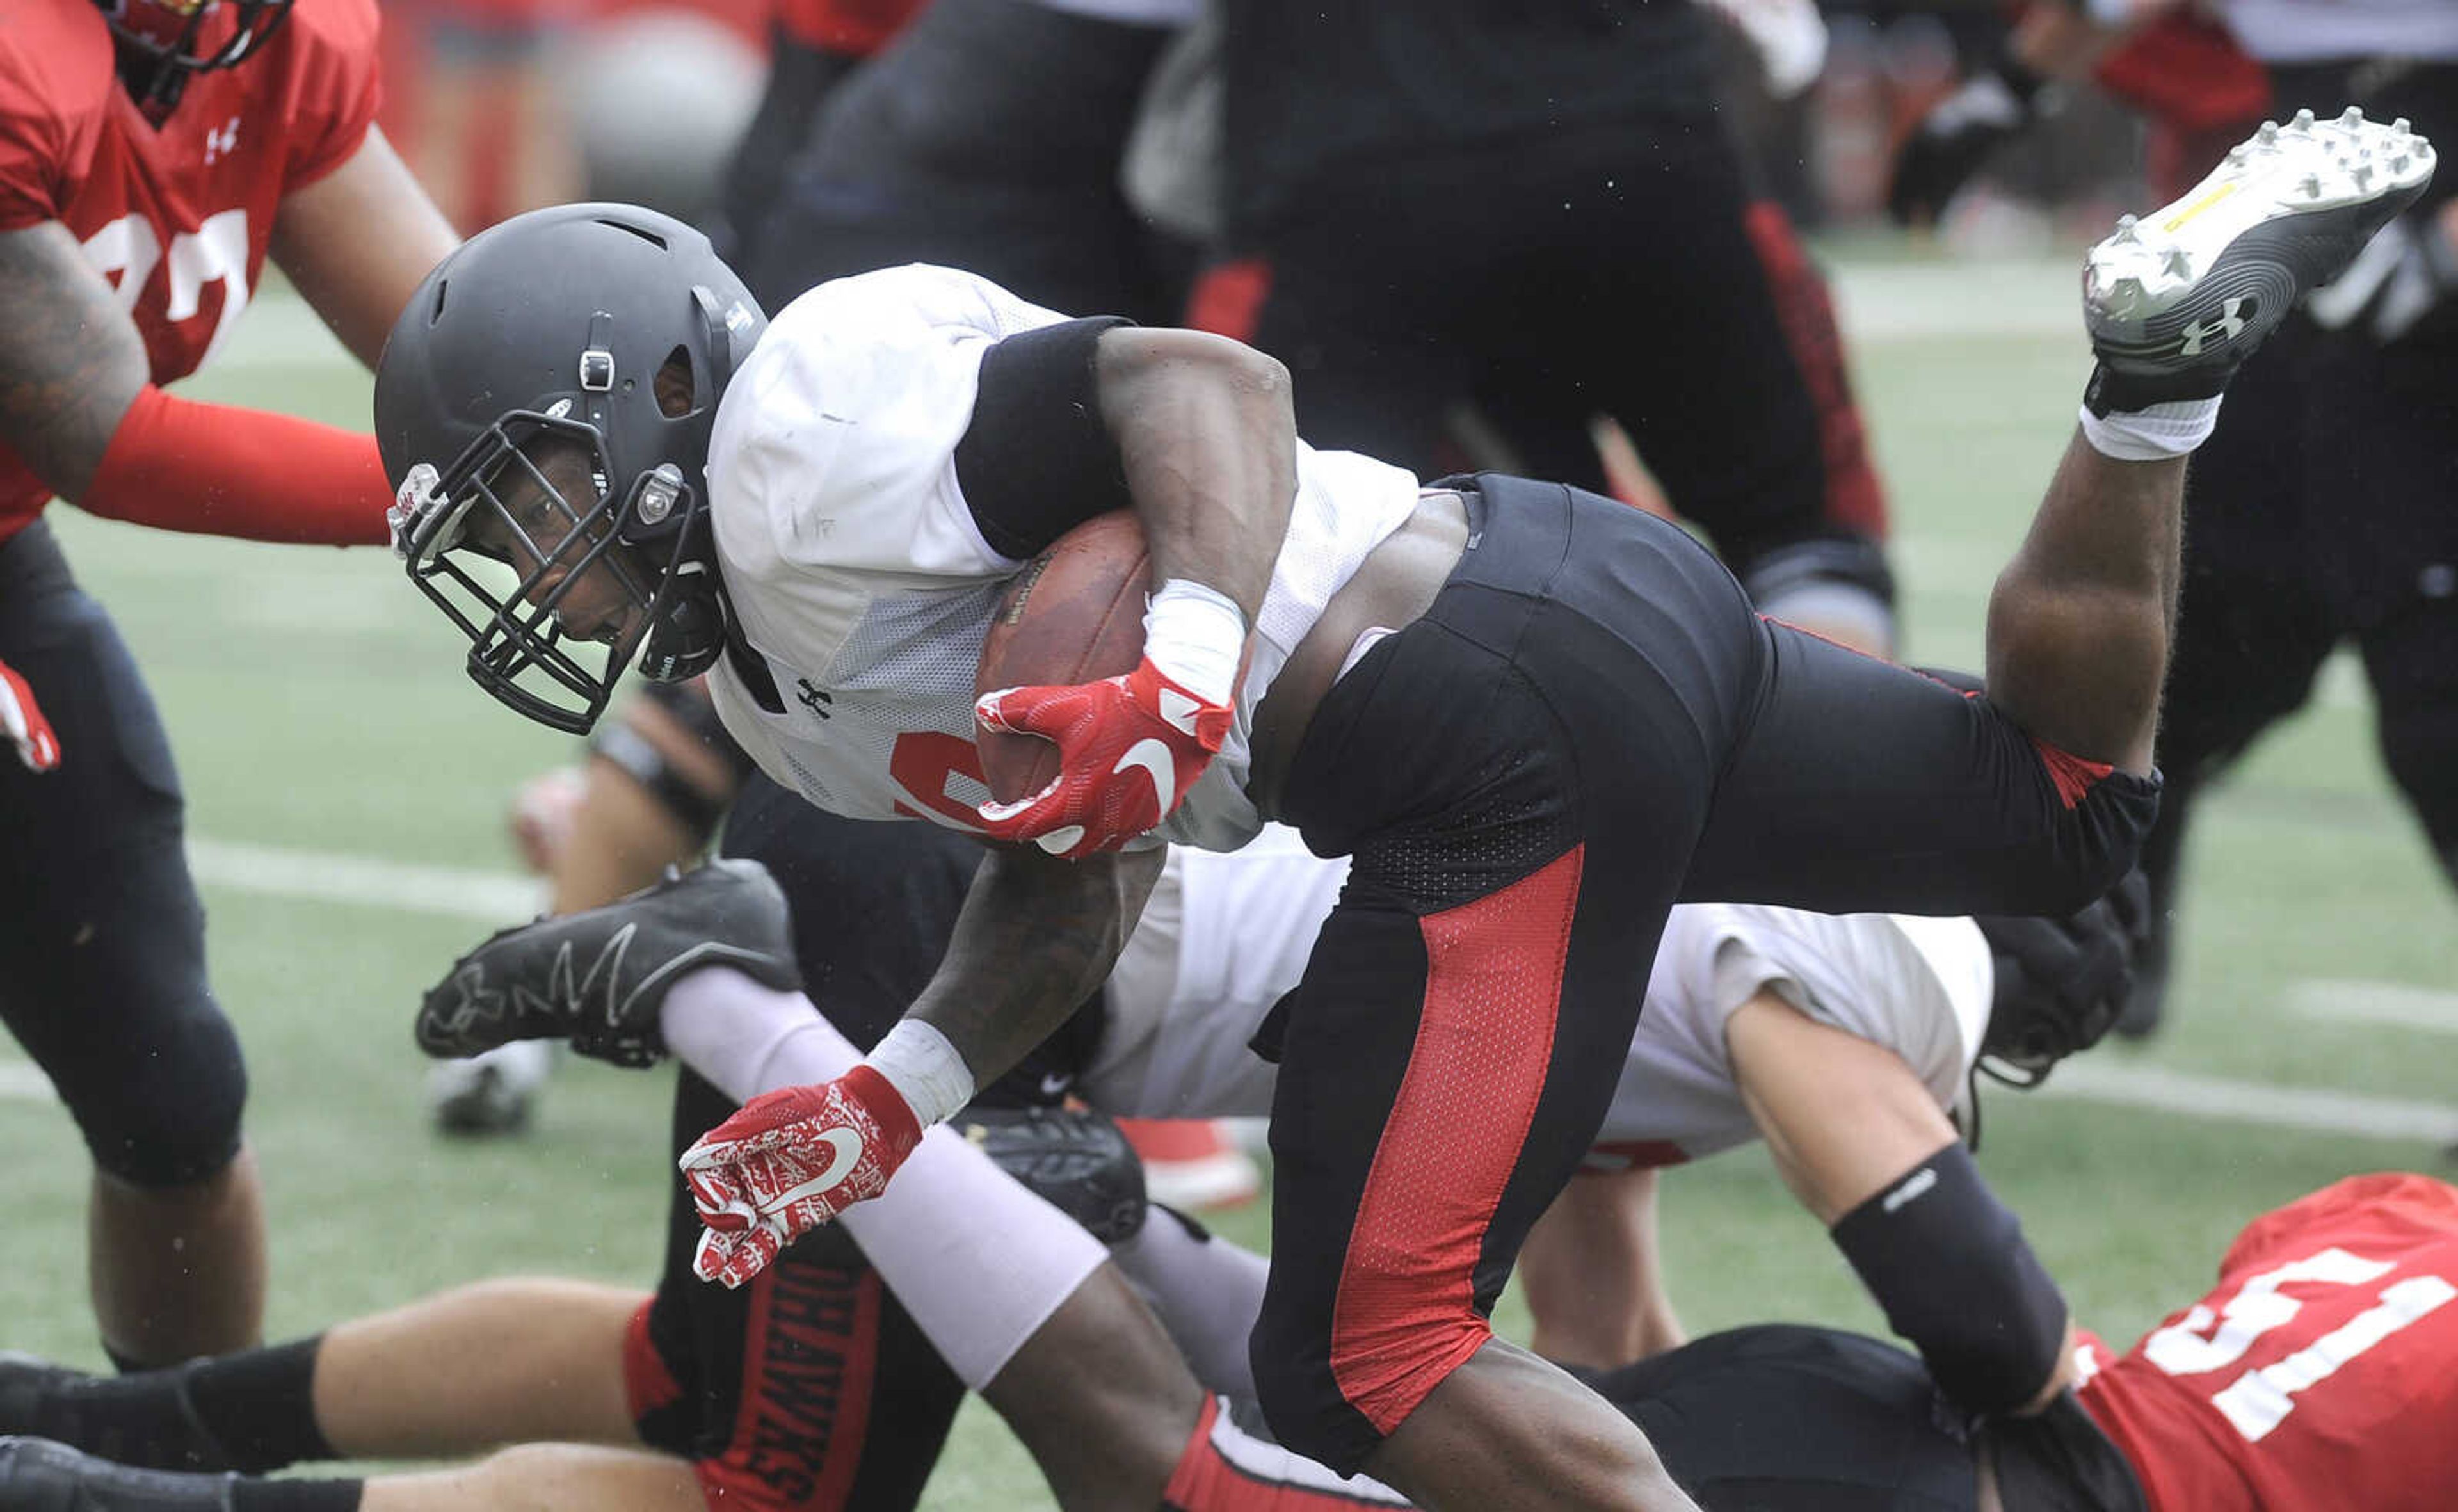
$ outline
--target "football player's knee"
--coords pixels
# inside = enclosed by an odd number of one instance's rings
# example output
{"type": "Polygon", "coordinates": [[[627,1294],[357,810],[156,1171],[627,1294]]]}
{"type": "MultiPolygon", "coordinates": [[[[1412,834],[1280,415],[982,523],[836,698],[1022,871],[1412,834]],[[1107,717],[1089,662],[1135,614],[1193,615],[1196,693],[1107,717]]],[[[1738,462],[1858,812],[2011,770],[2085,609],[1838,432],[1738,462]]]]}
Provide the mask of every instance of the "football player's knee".
{"type": "Polygon", "coordinates": [[[2114,771],[2045,800],[2055,807],[2034,844],[2017,853],[2023,862],[2010,887],[2013,896],[1983,911],[2060,917],[2085,908],[2114,888],[2135,864],[2158,813],[2159,788],[2157,781],[2114,771]]]}
{"type": "Polygon", "coordinates": [[[115,1068],[60,1089],[99,1170],[133,1186],[156,1190],[194,1185],[219,1173],[238,1155],[248,1080],[236,1033],[210,994],[198,988],[176,1006],[155,1018],[149,1031],[122,1049],[115,1068]]]}
{"type": "MultiPolygon", "coordinates": [[[[1327,1315],[1278,1304],[1269,1293],[1250,1341],[1250,1366],[1260,1405],[1274,1436],[1288,1447],[1346,1474],[1354,1473],[1376,1444],[1492,1335],[1486,1317],[1464,1306],[1407,1304],[1405,1286],[1385,1291],[1395,1306],[1352,1308],[1335,1336],[1327,1315]]],[[[1373,1278],[1360,1276],[1354,1257],[1340,1288],[1344,1297],[1377,1290],[1373,1278]]]]}

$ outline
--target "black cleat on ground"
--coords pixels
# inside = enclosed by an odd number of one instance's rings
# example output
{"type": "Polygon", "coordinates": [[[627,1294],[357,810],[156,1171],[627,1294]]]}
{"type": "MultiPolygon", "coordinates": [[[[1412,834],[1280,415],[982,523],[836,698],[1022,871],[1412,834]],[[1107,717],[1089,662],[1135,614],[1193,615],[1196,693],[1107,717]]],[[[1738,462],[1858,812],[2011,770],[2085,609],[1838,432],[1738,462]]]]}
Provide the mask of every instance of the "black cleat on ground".
{"type": "Polygon", "coordinates": [[[1140,1159],[1110,1117],[1086,1108],[968,1108],[949,1121],[956,1132],[985,1151],[1007,1173],[1109,1245],[1124,1243],[1142,1229],[1148,1208],[1140,1159]]]}
{"type": "Polygon", "coordinates": [[[666,990],[685,974],[704,966],[731,966],[776,989],[798,990],[802,983],[793,954],[786,900],[765,868],[750,860],[719,860],[602,907],[500,931],[463,957],[424,998],[414,1029],[419,1046],[432,1057],[467,1057],[515,1040],[566,1039],[578,1054],[631,1067],[648,1067],[663,1055],[657,1017],[666,990]]]}
{"type": "Polygon", "coordinates": [[[2085,319],[2099,362],[2086,392],[2086,404],[2097,415],[2214,396],[2304,294],[2337,277],[2385,224],[2421,194],[2435,169],[2433,147],[2402,119],[2390,124],[2368,121],[2353,107],[2332,120],[2302,110],[2285,127],[2267,122],[2186,196],[2140,219],[2129,217],[2088,255],[2084,279],[2085,319]]]}
{"type": "Polygon", "coordinates": [[[118,1465],[45,1439],[0,1436],[0,1512],[231,1512],[234,1476],[144,1470],[118,1465]]]}

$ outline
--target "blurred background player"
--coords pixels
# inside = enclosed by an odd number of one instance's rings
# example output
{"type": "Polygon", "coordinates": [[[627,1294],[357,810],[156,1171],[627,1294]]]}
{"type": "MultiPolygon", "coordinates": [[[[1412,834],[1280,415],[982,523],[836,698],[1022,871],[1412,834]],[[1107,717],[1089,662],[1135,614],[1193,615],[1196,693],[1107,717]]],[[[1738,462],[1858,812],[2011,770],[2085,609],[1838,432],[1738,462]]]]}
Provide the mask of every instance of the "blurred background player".
{"type": "Polygon", "coordinates": [[[370,365],[411,288],[456,239],[375,128],[377,17],[371,0],[22,1],[0,31],[0,655],[39,691],[63,756],[45,776],[0,763],[0,829],[10,837],[0,893],[0,1015],[72,1110],[95,1163],[90,1223],[92,1294],[105,1346],[121,1362],[159,1363],[252,1340],[261,1315],[265,1240],[258,1181],[240,1131],[246,1082],[235,1035],[206,984],[200,907],[186,866],[179,782],[153,700],[106,612],[79,590],[41,513],[55,494],[93,513],[158,527],[275,541],[382,545],[389,493],[370,438],[266,412],[187,402],[160,388],[211,356],[249,300],[269,252],[350,353],[370,365]]]}
{"type": "Polygon", "coordinates": [[[1301,430],[1314,445],[1359,450],[1436,477],[1461,462],[1446,428],[1469,405],[1501,449],[1477,463],[1603,490],[1610,486],[1594,423],[1628,440],[1676,512],[1700,526],[1762,609],[1864,649],[1887,652],[1894,639],[1884,490],[1873,467],[1826,290],[1780,205],[1760,194],[1721,113],[1711,14],[1690,4],[1323,8],[1291,0],[1218,0],[1222,86],[1221,243],[1193,294],[1188,322],[1246,340],[1290,365],[1301,430]]]}
{"type": "MultiPolygon", "coordinates": [[[[2141,1036],[2158,1027],[2166,1000],[2185,841],[2198,799],[2264,732],[2307,704],[2325,658],[2344,644],[2359,652],[2374,697],[2379,752],[2447,874],[2458,879],[2458,518],[2447,506],[2458,479],[2458,183],[2444,175],[2378,238],[2336,286],[2317,293],[2280,332],[2280,348],[2231,399],[2187,481],[2185,568],[2158,753],[2168,788],[2143,860],[2153,881],[2155,931],[2123,1031],[2141,1036]]],[[[2344,99],[2378,116],[2409,116],[2425,134],[2458,130],[2458,9],[2426,0],[2365,0],[2323,7],[2270,0],[2218,0],[2211,21],[2149,9],[2141,31],[2101,28],[2052,0],[2042,0],[2015,34],[2004,97],[2027,97],[2038,78],[2093,69],[2162,122],[2160,171],[2178,186],[2201,173],[2266,97],[2344,99]]],[[[1933,208],[1986,152],[1941,153],[1934,141],[1952,134],[1976,150],[1989,144],[1968,130],[1916,135],[1897,177],[1905,203],[1933,208]]],[[[2000,140],[2030,118],[2021,109],[1978,136],[2000,140]]],[[[1967,91],[1996,91],[1986,76],[1967,91]]]]}

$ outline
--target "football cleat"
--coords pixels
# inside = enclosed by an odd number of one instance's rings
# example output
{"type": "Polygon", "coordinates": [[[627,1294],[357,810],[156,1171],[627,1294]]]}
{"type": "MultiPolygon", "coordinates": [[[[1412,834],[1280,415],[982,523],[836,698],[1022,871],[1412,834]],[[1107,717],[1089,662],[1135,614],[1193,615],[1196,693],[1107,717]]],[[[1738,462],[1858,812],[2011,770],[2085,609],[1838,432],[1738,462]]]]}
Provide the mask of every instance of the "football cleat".
{"type": "Polygon", "coordinates": [[[2337,277],[2384,225],[2422,193],[2435,167],[2434,149],[2405,121],[2374,123],[2352,107],[2329,121],[2302,110],[2287,126],[2267,122],[2186,196],[2144,217],[2129,217],[2087,257],[2083,281],[2086,322],[2099,362],[2085,395],[2093,414],[2140,410],[2154,404],[2213,397],[2306,292],[2337,277]]]}
{"type": "Polygon", "coordinates": [[[785,897],[766,869],[753,860],[719,860],[604,906],[498,932],[463,957],[424,998],[415,1025],[416,1041],[427,1054],[441,1058],[471,1056],[518,1040],[564,1039],[576,1053],[632,1068],[652,1065],[665,1053],[657,1019],[666,990],[685,974],[705,966],[730,966],[777,990],[800,990],[785,897]]]}
{"type": "Polygon", "coordinates": [[[556,1053],[552,1042],[516,1041],[472,1058],[444,1061],[429,1067],[426,1089],[429,1110],[438,1132],[473,1139],[516,1135],[528,1128],[556,1053]]]}
{"type": "Polygon", "coordinates": [[[1141,1163],[1115,1123],[1106,1115],[1086,1108],[967,1108],[949,1121],[953,1130],[988,1154],[1005,1172],[1113,1247],[1133,1237],[1143,1226],[1148,1207],[1141,1163]]]}
{"type": "Polygon", "coordinates": [[[146,1470],[120,1465],[43,1438],[0,1437],[0,1512],[231,1512],[235,1475],[146,1470]]]}

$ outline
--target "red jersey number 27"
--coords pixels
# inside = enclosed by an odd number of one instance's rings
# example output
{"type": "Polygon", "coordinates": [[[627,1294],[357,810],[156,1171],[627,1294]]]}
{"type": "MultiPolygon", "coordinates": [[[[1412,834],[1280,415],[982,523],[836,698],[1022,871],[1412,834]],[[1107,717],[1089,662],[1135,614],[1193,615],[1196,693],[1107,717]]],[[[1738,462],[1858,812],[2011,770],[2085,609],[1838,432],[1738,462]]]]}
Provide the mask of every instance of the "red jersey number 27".
{"type": "MultiPolygon", "coordinates": [[[[2280,1290],[2294,1283],[2365,1287],[2398,1268],[2393,1262],[2371,1260],[2335,1247],[2250,1277],[2216,1313],[2207,1303],[2195,1306],[2180,1322],[2156,1330],[2144,1340],[2143,1354],[2150,1362],[2171,1376],[2195,1376],[2218,1371],[2240,1360],[2263,1336],[2292,1323],[2306,1305],[2280,1290]]],[[[2411,1274],[2383,1288],[2374,1306],[2271,1363],[2245,1369],[2210,1400],[2248,1442],[2259,1442],[2291,1416],[2299,1394],[2330,1377],[2374,1346],[2458,1297],[2458,1287],[2435,1274],[2411,1274]]]]}

